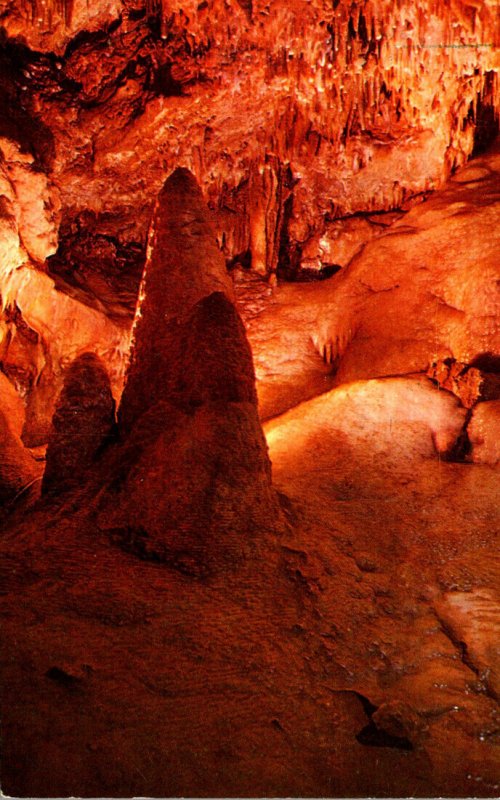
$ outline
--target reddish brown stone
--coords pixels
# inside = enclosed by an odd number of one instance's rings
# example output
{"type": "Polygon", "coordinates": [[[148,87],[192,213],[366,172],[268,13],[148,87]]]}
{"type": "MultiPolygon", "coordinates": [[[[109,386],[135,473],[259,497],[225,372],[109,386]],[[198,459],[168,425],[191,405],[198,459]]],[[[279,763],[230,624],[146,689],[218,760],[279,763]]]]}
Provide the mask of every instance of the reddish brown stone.
{"type": "Polygon", "coordinates": [[[93,464],[100,450],[110,435],[114,424],[114,402],[111,392],[107,373],[99,358],[92,353],[85,353],[77,358],[68,369],[63,389],[59,398],[53,419],[47,454],[46,468],[44,476],[42,489],[45,493],[50,490],[63,490],[76,487],[80,484],[93,464]]]}
{"type": "MultiPolygon", "coordinates": [[[[183,341],[189,334],[187,319],[196,303],[217,291],[232,299],[232,285],[226,271],[224,258],[217,247],[214,227],[200,189],[193,176],[185,169],[177,169],[167,180],[159,196],[149,234],[149,252],[141,288],[140,305],[136,314],[132,356],[120,409],[120,420],[123,428],[129,429],[136,418],[148,407],[179,393],[179,401],[191,404],[191,393],[201,374],[211,370],[203,356],[203,337],[192,337],[190,342],[183,341]]],[[[246,362],[250,352],[241,327],[247,353],[246,362]]],[[[228,317],[224,325],[231,324],[228,317]]]]}
{"type": "Polygon", "coordinates": [[[266,445],[258,417],[253,362],[243,325],[230,298],[231,290],[222,256],[217,249],[210,216],[194,179],[186,170],[177,170],[167,181],[160,196],[150,234],[150,255],[146,268],[130,370],[120,410],[120,431],[126,442],[113,470],[120,469],[123,476],[118,501],[111,504],[101,521],[124,546],[145,557],[171,562],[189,571],[198,572],[238,562],[248,549],[250,532],[272,526],[277,518],[277,505],[271,486],[271,474],[266,445]]]}
{"type": "Polygon", "coordinates": [[[14,500],[37,479],[40,473],[39,466],[24,447],[18,435],[13,431],[6,415],[0,410],[0,506],[14,500]]]}

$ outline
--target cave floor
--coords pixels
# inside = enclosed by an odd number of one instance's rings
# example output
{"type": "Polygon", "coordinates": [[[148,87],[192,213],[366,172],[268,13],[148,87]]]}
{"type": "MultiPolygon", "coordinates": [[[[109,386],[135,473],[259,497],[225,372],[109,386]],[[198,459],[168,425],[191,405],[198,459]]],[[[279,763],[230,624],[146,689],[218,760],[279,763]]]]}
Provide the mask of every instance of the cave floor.
{"type": "MultiPolygon", "coordinates": [[[[259,389],[268,409],[265,429],[285,523],[281,532],[259,531],[247,562],[237,570],[196,578],[123,552],[96,529],[88,493],[74,492],[54,506],[42,501],[27,514],[21,507],[13,513],[2,535],[2,680],[3,792],[15,796],[499,796],[499,651],[499,470],[487,464],[457,463],[446,459],[447,443],[460,433],[465,413],[454,396],[437,388],[424,375],[431,344],[461,336],[456,314],[446,311],[442,327],[434,327],[406,371],[354,375],[343,386],[318,354],[329,340],[322,332],[315,344],[295,307],[310,308],[307,298],[319,293],[317,285],[284,290],[306,299],[279,316],[275,308],[261,308],[253,319],[275,317],[275,343],[288,318],[291,348],[280,380],[277,354],[266,400],[264,372],[259,389]],[[312,383],[303,376],[304,357],[314,373],[312,383]]],[[[374,290],[361,296],[364,325],[340,347],[341,354],[367,346],[375,315],[370,311],[374,290]]],[[[470,240],[481,212],[489,223],[498,210],[498,195],[480,205],[470,185],[469,251],[478,254],[481,244],[470,240]]],[[[436,213],[444,220],[457,196],[446,197],[447,189],[424,210],[439,234],[436,213]]],[[[407,214],[400,234],[420,248],[422,229],[407,214]]],[[[455,208],[461,228],[449,240],[458,243],[467,223],[466,207],[455,208]]],[[[383,340],[392,354],[401,350],[395,326],[383,340]]],[[[258,367],[264,363],[253,325],[248,326],[258,367]]],[[[464,265],[463,245],[457,253],[447,249],[445,260],[464,265]]],[[[352,279],[353,268],[334,285],[352,279]]],[[[470,313],[465,296],[461,319],[470,313]]]]}
{"type": "Polygon", "coordinates": [[[237,572],[199,580],[117,550],[94,530],[75,495],[54,514],[43,507],[10,529],[3,540],[3,790],[13,796],[248,796],[498,796],[498,631],[498,472],[487,466],[446,463],[433,455],[431,434],[425,421],[363,419],[362,408],[413,387],[411,379],[360,383],[364,396],[338,389],[267,424],[275,480],[289,524],[282,536],[263,533],[247,566],[237,572]],[[345,435],[354,416],[362,421],[355,436],[345,435]],[[344,429],[334,421],[344,411],[344,429]]]}

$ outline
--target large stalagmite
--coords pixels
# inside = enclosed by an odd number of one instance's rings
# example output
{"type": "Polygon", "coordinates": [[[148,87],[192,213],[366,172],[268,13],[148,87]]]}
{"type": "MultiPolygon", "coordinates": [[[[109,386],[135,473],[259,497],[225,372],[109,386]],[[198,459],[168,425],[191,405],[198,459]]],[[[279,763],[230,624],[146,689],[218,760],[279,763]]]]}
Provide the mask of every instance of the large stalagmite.
{"type": "MultiPolygon", "coordinates": [[[[185,169],[177,169],[166,182],[158,198],[149,234],[148,257],[141,287],[133,334],[133,351],[120,410],[121,427],[129,428],[138,415],[162,400],[170,400],[174,385],[184,380],[188,394],[201,369],[207,369],[203,354],[206,337],[193,340],[191,347],[185,349],[180,340],[190,328],[185,323],[198,302],[216,292],[222,293],[232,302],[233,296],[231,280],[227,274],[223,258],[216,244],[215,232],[200,190],[194,177],[185,169]],[[189,363],[193,356],[197,364],[189,363]],[[147,385],[147,397],[143,392],[147,385]]],[[[250,383],[254,381],[249,348],[245,341],[244,366],[234,368],[248,371],[250,383]]],[[[178,400],[191,403],[189,396],[185,394],[178,400]]]]}
{"type": "Polygon", "coordinates": [[[101,527],[110,529],[120,544],[144,557],[166,561],[185,571],[197,573],[238,562],[250,549],[255,531],[272,528],[278,517],[276,500],[271,487],[270,464],[258,416],[252,356],[242,323],[232,301],[232,293],[223,258],[216,245],[214,228],[197,182],[187,170],[177,169],[166,182],[158,200],[150,232],[149,252],[136,319],[131,364],[119,414],[120,430],[124,443],[112,472],[111,501],[102,512],[101,527]]]}

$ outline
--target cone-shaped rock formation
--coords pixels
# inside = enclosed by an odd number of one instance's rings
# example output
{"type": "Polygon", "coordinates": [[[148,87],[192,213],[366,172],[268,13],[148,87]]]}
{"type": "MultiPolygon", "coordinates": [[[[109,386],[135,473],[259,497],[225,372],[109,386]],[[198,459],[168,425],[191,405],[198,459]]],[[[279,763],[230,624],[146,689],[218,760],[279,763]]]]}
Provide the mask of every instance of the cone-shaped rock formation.
{"type": "Polygon", "coordinates": [[[52,426],[47,453],[46,468],[41,491],[46,492],[52,489],[60,491],[77,487],[84,479],[102,447],[110,437],[114,424],[114,401],[112,396],[108,374],[100,359],[92,353],[84,353],[71,364],[66,375],[64,386],[58,401],[52,422],[52,426]]]}
{"type": "Polygon", "coordinates": [[[221,253],[217,249],[213,224],[197,183],[187,170],[177,169],[166,182],[159,197],[150,232],[150,247],[136,320],[132,358],[119,415],[123,446],[115,463],[112,492],[119,494],[102,514],[101,525],[114,531],[121,544],[143,556],[169,562],[185,571],[197,573],[241,560],[251,543],[250,532],[271,527],[277,518],[277,503],[271,487],[270,463],[258,416],[252,356],[242,322],[232,302],[232,289],[221,253]]]}
{"type": "MultiPolygon", "coordinates": [[[[191,404],[190,392],[193,384],[198,382],[200,370],[207,371],[207,362],[202,366],[202,353],[196,350],[206,337],[191,338],[191,346],[180,341],[190,328],[185,323],[196,303],[214,292],[223,292],[229,299],[233,298],[231,281],[226,271],[224,259],[216,244],[216,234],[200,189],[192,174],[187,169],[176,169],[166,182],[158,198],[149,234],[148,256],[140,292],[134,327],[134,341],[127,381],[120,409],[121,424],[127,429],[144,410],[167,398],[172,401],[173,384],[178,384],[186,376],[185,390],[177,400],[191,404]],[[198,367],[187,362],[197,361],[198,367]],[[144,390],[147,386],[147,400],[144,390]]],[[[254,379],[250,351],[243,332],[241,347],[245,350],[244,363],[248,365],[250,384],[254,379]]],[[[245,371],[245,366],[235,367],[233,358],[233,368],[245,371]]]]}

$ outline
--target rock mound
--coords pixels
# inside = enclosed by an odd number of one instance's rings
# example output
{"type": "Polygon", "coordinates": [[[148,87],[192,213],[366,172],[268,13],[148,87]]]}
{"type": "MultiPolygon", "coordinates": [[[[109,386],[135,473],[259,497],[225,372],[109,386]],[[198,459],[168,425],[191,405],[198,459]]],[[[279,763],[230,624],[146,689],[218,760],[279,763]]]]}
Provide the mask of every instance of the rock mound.
{"type": "Polygon", "coordinates": [[[113,430],[115,404],[112,396],[108,374],[100,359],[94,354],[84,353],[71,364],[67,372],[63,388],[54,413],[47,452],[46,466],[42,487],[44,494],[50,490],[64,490],[75,488],[85,480],[101,449],[111,435],[113,430]]]}

